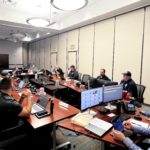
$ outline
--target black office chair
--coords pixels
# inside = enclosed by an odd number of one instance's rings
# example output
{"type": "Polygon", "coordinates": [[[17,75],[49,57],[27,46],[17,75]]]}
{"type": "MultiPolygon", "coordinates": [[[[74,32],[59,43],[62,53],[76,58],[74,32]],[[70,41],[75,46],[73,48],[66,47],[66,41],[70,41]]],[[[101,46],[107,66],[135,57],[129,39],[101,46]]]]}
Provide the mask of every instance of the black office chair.
{"type": "Polygon", "coordinates": [[[8,149],[6,150],[13,149],[15,146],[15,149],[20,149],[19,145],[20,147],[23,141],[24,143],[26,138],[27,140],[27,134],[22,132],[21,132],[23,128],[24,124],[25,123],[21,120],[18,121],[20,122],[16,123],[18,124],[14,126],[6,129],[1,130],[0,133],[0,149],[8,149]]]}
{"type": "Polygon", "coordinates": [[[137,88],[137,95],[138,93],[137,100],[141,103],[145,102],[144,101],[144,96],[143,98],[144,92],[146,88],[145,86],[140,84],[136,84],[137,88]]]}
{"type": "Polygon", "coordinates": [[[81,84],[88,84],[88,80],[90,80],[91,76],[87,74],[83,74],[81,82],[83,83],[81,84]]]}

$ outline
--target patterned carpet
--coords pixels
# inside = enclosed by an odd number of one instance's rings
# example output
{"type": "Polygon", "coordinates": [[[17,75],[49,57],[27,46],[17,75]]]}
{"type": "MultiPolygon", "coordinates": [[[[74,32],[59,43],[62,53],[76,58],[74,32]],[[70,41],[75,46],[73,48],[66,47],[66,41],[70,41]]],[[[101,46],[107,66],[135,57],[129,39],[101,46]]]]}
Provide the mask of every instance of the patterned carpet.
{"type": "MultiPolygon", "coordinates": [[[[66,147],[67,148],[60,149],[63,150],[101,150],[101,142],[97,140],[95,140],[86,136],[84,136],[80,134],[81,135],[76,135],[75,133],[68,130],[62,128],[58,128],[56,133],[57,141],[58,144],[61,144],[67,141],[70,141],[71,143],[71,147],[70,149],[66,147]]],[[[142,109],[149,112],[150,108],[149,106],[144,105],[143,104],[142,109]]],[[[105,148],[105,150],[111,150],[115,149],[115,150],[117,149],[112,147],[110,148],[105,148]]]]}
{"type": "Polygon", "coordinates": [[[58,144],[61,144],[67,141],[70,141],[71,143],[71,149],[70,149],[66,147],[60,150],[102,150],[100,149],[101,145],[101,142],[97,140],[95,140],[91,138],[89,138],[80,134],[81,135],[76,135],[75,133],[62,128],[58,128],[56,133],[57,141],[58,144]]]}

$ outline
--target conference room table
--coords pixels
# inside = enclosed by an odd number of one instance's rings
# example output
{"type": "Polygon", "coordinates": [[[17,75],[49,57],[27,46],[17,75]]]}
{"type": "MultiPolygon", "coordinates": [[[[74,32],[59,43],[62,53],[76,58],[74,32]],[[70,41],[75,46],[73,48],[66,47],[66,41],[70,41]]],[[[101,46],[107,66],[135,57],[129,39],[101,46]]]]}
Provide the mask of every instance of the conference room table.
{"type": "Polygon", "coordinates": [[[52,76],[51,80],[55,82],[57,81],[55,80],[59,80],[60,84],[61,85],[65,86],[79,93],[80,93],[84,90],[86,89],[79,87],[78,88],[75,84],[76,80],[70,79],[68,81],[64,80],[62,80],[58,77],[56,75],[52,75],[52,76]]]}
{"type": "MultiPolygon", "coordinates": [[[[111,129],[105,134],[101,137],[98,136],[88,131],[82,127],[78,125],[73,124],[71,121],[72,118],[69,118],[64,120],[60,122],[59,122],[58,126],[74,132],[84,135],[91,138],[96,139],[102,142],[101,149],[104,149],[106,143],[107,144],[112,144],[116,146],[117,146],[122,149],[126,149],[125,145],[122,143],[114,139],[112,135],[110,134],[112,131],[112,129],[111,129]]],[[[109,117],[108,114],[110,113],[105,114],[102,114],[98,111],[104,108],[106,106],[104,105],[100,106],[97,106],[91,109],[96,112],[97,112],[97,113],[96,117],[105,121],[110,122],[113,118],[114,117],[109,117]]],[[[138,143],[145,139],[145,137],[143,136],[136,136],[134,140],[135,143],[138,143]]],[[[142,117],[142,121],[147,123],[150,124],[150,121],[148,121],[146,116],[141,115],[142,117]]],[[[117,115],[115,111],[117,110],[112,110],[111,113],[113,113],[117,115]]],[[[134,116],[134,114],[128,114],[131,115],[131,118],[135,117],[134,116]]]]}
{"type": "Polygon", "coordinates": [[[45,83],[45,85],[37,80],[35,79],[30,79],[30,81],[31,83],[36,85],[37,88],[43,87],[44,85],[45,91],[46,92],[51,95],[55,95],[56,97],[60,97],[57,95],[62,95],[60,94],[65,92],[64,91],[68,88],[66,86],[60,85],[57,87],[53,81],[48,81],[48,84],[45,83]]]}
{"type": "Polygon", "coordinates": [[[31,73],[22,73],[20,74],[16,74],[16,78],[17,77],[22,79],[26,82],[30,81],[28,80],[35,77],[35,74],[31,73]]]}
{"type": "MultiPolygon", "coordinates": [[[[62,101],[58,99],[47,94],[46,96],[53,99],[54,105],[54,109],[53,114],[49,114],[51,115],[38,119],[34,114],[31,114],[29,118],[27,120],[31,126],[35,129],[40,128],[46,125],[52,124],[53,126],[53,150],[57,149],[56,148],[56,123],[60,121],[73,116],[80,112],[80,110],[70,105],[69,104],[67,108],[66,108],[60,105],[60,101],[61,103],[62,101]]],[[[21,99],[20,98],[20,97],[17,91],[13,91],[12,94],[13,97],[17,100],[21,99]]],[[[33,96],[33,103],[36,103],[37,99],[38,101],[38,96],[34,95],[33,96]]],[[[49,102],[46,108],[49,113],[50,107],[50,102],[49,102]]],[[[22,91],[27,89],[28,88],[23,88],[22,91]]],[[[28,101],[24,100],[23,103],[25,103],[28,101]]]]}

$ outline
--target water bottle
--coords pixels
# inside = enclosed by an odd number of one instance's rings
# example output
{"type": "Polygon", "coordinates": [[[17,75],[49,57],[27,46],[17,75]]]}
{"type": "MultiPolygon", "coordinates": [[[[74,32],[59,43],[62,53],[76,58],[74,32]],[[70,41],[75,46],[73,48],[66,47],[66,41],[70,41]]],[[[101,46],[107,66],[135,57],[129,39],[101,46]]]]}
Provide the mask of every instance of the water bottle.
{"type": "Polygon", "coordinates": [[[53,100],[51,98],[50,105],[50,114],[53,114],[54,104],[53,100]]]}
{"type": "Polygon", "coordinates": [[[56,80],[55,84],[56,88],[59,88],[59,80],[56,80]]]}

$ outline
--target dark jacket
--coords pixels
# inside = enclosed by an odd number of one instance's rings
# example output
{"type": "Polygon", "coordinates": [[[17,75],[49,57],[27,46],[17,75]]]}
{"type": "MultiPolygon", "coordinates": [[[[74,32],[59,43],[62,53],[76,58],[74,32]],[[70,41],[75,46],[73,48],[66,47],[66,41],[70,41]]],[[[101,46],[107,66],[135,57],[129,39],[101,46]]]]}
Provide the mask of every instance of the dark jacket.
{"type": "Polygon", "coordinates": [[[8,128],[13,126],[16,125],[20,118],[19,116],[18,116],[20,112],[21,112],[23,108],[22,107],[17,101],[13,99],[14,98],[6,94],[2,93],[0,95],[0,119],[1,121],[0,126],[0,130],[8,128]]]}
{"type": "Polygon", "coordinates": [[[127,92],[131,93],[134,98],[137,98],[137,87],[135,82],[131,79],[130,79],[127,81],[123,80],[119,83],[122,84],[123,84],[123,90],[127,91],[127,92]]]}
{"type": "Polygon", "coordinates": [[[105,75],[103,76],[98,76],[97,79],[102,80],[112,81],[105,75]]]}
{"type": "Polygon", "coordinates": [[[70,79],[74,79],[78,80],[79,79],[79,75],[77,71],[70,71],[68,75],[68,76],[70,79]]]}

